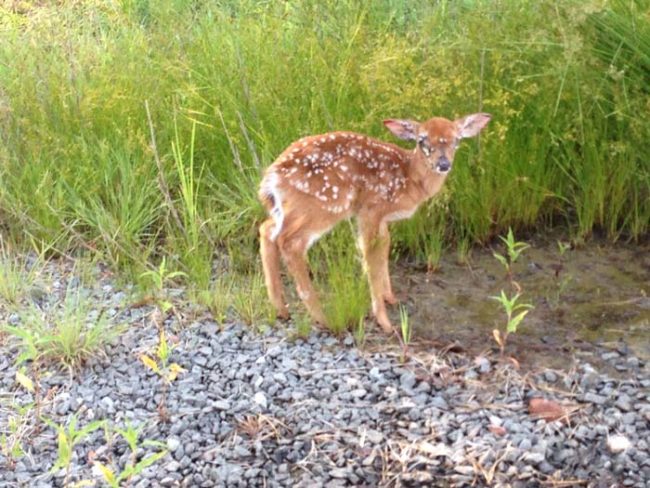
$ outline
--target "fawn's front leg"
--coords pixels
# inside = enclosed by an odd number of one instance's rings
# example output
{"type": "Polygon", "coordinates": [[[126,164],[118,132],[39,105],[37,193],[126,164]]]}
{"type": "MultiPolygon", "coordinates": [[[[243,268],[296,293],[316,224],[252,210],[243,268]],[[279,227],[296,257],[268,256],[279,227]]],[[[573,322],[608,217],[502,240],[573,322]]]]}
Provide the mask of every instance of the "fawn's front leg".
{"type": "Polygon", "coordinates": [[[363,255],[364,263],[370,286],[373,313],[378,323],[384,332],[388,334],[392,333],[393,329],[386,311],[385,301],[387,297],[392,296],[388,275],[387,252],[390,242],[387,225],[383,223],[377,223],[372,220],[363,220],[360,216],[359,221],[359,246],[363,255]]]}
{"type": "Polygon", "coordinates": [[[392,290],[389,269],[390,245],[390,236],[387,222],[380,222],[377,240],[377,244],[381,249],[382,262],[381,267],[382,276],[383,298],[385,302],[391,305],[395,305],[398,301],[392,290]]]}

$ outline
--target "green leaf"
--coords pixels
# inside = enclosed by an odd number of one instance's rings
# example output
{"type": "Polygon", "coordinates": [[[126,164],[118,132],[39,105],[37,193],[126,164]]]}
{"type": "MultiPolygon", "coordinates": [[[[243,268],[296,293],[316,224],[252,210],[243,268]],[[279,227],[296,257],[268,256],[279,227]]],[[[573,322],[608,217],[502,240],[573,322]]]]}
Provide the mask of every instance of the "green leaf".
{"type": "MultiPolygon", "coordinates": [[[[152,454],[146,457],[141,460],[135,465],[131,471],[128,476],[136,475],[138,474],[148,467],[152,465],[160,459],[167,455],[169,451],[165,450],[160,452],[152,454]]],[[[124,471],[120,476],[118,480],[126,479],[124,471]]]]}
{"type": "Polygon", "coordinates": [[[507,268],[509,265],[507,258],[502,255],[497,253],[493,253],[494,258],[496,258],[503,266],[507,268]]]}
{"type": "Polygon", "coordinates": [[[102,420],[98,420],[100,421],[96,421],[92,422],[76,433],[75,439],[80,439],[85,437],[93,431],[96,430],[104,425],[104,421],[102,420]]]}
{"type": "Polygon", "coordinates": [[[33,393],[35,390],[34,385],[31,379],[21,372],[20,371],[16,371],[16,379],[19,384],[28,391],[33,393]]]}
{"type": "Polygon", "coordinates": [[[70,441],[62,427],[58,429],[58,459],[56,464],[61,467],[66,465],[70,462],[72,452],[71,451],[70,441]]]}
{"type": "Polygon", "coordinates": [[[94,464],[101,472],[105,479],[112,487],[118,487],[118,482],[112,470],[100,462],[96,461],[94,464]]]}
{"type": "Polygon", "coordinates": [[[157,351],[157,355],[160,360],[165,364],[169,355],[169,349],[164,330],[161,330],[160,334],[159,345],[157,351]]]}
{"type": "Polygon", "coordinates": [[[153,359],[148,356],[144,354],[140,356],[141,361],[149,368],[153,370],[155,372],[160,374],[160,370],[158,365],[153,359]]]}
{"type": "Polygon", "coordinates": [[[511,333],[516,332],[518,326],[529,311],[530,310],[525,310],[514,317],[509,321],[507,325],[507,329],[508,333],[511,333]]]}
{"type": "Polygon", "coordinates": [[[160,302],[160,306],[161,310],[163,313],[167,313],[169,310],[173,308],[173,304],[169,301],[165,300],[161,300],[160,302]]]}

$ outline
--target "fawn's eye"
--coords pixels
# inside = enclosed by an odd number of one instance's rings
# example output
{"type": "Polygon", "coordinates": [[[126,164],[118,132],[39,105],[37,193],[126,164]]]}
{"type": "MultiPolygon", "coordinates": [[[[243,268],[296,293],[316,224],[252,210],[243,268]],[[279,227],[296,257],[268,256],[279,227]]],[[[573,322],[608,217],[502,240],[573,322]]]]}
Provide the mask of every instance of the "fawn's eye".
{"type": "Polygon", "coordinates": [[[417,136],[418,145],[422,151],[427,157],[430,156],[435,149],[430,146],[428,142],[428,138],[427,134],[421,134],[417,136]]]}

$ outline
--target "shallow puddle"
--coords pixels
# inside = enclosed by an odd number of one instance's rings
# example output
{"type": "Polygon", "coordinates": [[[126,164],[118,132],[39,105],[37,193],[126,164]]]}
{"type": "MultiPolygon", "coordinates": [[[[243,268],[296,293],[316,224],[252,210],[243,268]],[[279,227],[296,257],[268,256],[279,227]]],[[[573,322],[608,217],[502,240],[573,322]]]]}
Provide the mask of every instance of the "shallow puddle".
{"type": "MultiPolygon", "coordinates": [[[[519,326],[518,332],[509,336],[506,352],[528,367],[566,368],[570,366],[573,354],[580,355],[595,365],[606,366],[595,351],[594,344],[615,349],[624,349],[626,343],[631,353],[646,361],[650,360],[650,245],[615,245],[593,242],[583,248],[568,250],[561,257],[556,240],[538,238],[527,242],[532,246],[525,250],[513,268],[514,279],[522,288],[521,301],[535,305],[519,326]]],[[[428,273],[402,262],[392,267],[392,281],[397,294],[404,299],[417,337],[445,344],[456,342],[469,353],[478,354],[496,346],[492,334],[494,327],[505,331],[505,314],[498,302],[490,298],[504,289],[509,296],[514,293],[503,267],[492,255],[491,250],[473,250],[469,264],[458,264],[453,251],[446,251],[436,272],[428,273]]],[[[393,320],[399,324],[399,316],[393,311],[393,320]]],[[[501,246],[496,246],[497,252],[506,252],[501,246]]]]}

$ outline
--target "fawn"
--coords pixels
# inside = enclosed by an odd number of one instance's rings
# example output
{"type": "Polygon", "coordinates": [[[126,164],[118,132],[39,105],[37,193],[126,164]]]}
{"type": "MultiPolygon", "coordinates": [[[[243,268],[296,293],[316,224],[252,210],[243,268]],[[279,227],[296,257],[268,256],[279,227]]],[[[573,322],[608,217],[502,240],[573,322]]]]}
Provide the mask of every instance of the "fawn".
{"type": "Polygon", "coordinates": [[[443,118],[433,118],[425,122],[393,119],[385,120],[384,125],[398,138],[416,143],[415,150],[409,151],[396,145],[351,132],[335,132],[303,138],[291,144],[265,172],[258,195],[271,217],[260,225],[260,250],[268,295],[280,318],[289,318],[288,308],[284,301],[280,272],[280,255],[297,285],[298,294],[313,319],[321,325],[325,325],[325,318],[311,280],[306,258],[309,247],[342,220],[355,216],[358,222],[358,239],[370,285],[373,314],[384,332],[389,333],[393,330],[386,311],[385,302],[394,305],[397,301],[391,289],[388,266],[390,243],[388,223],[410,217],[421,204],[439,192],[451,168],[455,152],[461,139],[476,136],[492,118],[485,113],[475,113],[453,121],[443,118]]]}

